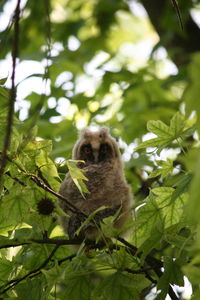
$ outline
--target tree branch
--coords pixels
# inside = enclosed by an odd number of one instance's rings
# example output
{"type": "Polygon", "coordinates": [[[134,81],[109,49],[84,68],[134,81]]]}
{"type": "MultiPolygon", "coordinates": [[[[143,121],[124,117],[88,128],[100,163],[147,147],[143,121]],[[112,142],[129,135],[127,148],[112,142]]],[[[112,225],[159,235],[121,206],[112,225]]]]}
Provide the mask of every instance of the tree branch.
{"type": "MultiPolygon", "coordinates": [[[[55,247],[47,259],[43,262],[41,266],[31,271],[24,276],[10,281],[4,285],[0,287],[0,291],[2,289],[4,290],[0,292],[1,295],[7,291],[12,288],[23,280],[27,278],[32,278],[41,274],[41,270],[48,264],[58,248],[63,245],[80,245],[83,241],[79,239],[68,240],[64,239],[53,239],[46,238],[42,239],[32,239],[25,241],[20,242],[17,240],[12,240],[13,243],[11,243],[0,246],[0,249],[25,245],[33,243],[46,244],[54,244],[55,247]]],[[[146,255],[145,262],[150,266],[146,268],[141,267],[141,269],[137,270],[132,270],[128,268],[124,268],[123,271],[134,274],[140,274],[144,273],[147,279],[151,281],[154,285],[158,282],[152,278],[148,273],[149,270],[154,270],[154,271],[160,279],[163,273],[160,269],[163,267],[163,263],[159,260],[150,255],[146,255]]],[[[127,252],[133,256],[137,255],[139,258],[141,255],[141,253],[136,253],[138,252],[138,248],[128,242],[124,239],[118,236],[117,240],[127,247],[127,252]]],[[[105,246],[104,242],[96,244],[95,241],[85,240],[85,244],[90,246],[91,249],[100,249],[105,246]]],[[[178,299],[170,284],[169,283],[168,293],[172,300],[178,300],[178,299]]],[[[73,254],[65,258],[58,260],[58,265],[62,264],[65,261],[73,259],[77,255],[73,254]]],[[[120,250],[120,246],[113,244],[109,247],[114,250],[120,250]]]]}
{"type": "Polygon", "coordinates": [[[21,185],[25,187],[27,186],[27,184],[16,177],[12,177],[10,173],[11,172],[6,172],[6,176],[7,175],[15,181],[19,183],[21,185]]]}
{"type": "Polygon", "coordinates": [[[16,60],[18,56],[19,33],[19,29],[20,9],[20,1],[22,0],[18,0],[14,15],[14,34],[12,48],[12,69],[11,84],[11,88],[9,96],[8,110],[7,119],[7,125],[5,134],[4,143],[1,160],[0,173],[0,182],[6,166],[6,160],[7,152],[9,148],[10,144],[12,129],[13,122],[14,106],[15,101],[16,97],[15,76],[16,64],[16,60]]]}
{"type": "MultiPolygon", "coordinates": [[[[80,244],[82,241],[76,239],[74,240],[64,240],[45,238],[41,240],[37,239],[31,239],[26,241],[28,242],[21,242],[21,243],[16,240],[12,240],[13,243],[1,246],[0,249],[4,248],[13,247],[24,245],[32,243],[47,244],[55,244],[55,246],[53,250],[48,257],[41,265],[41,266],[31,271],[22,277],[11,280],[5,284],[0,287],[0,294],[3,294],[9,290],[13,288],[22,281],[28,278],[33,278],[41,274],[42,272],[41,270],[46,267],[51,260],[58,248],[62,245],[69,245],[80,244]]],[[[148,271],[152,269],[151,267],[143,268],[142,266],[141,269],[137,270],[132,270],[129,268],[125,268],[121,270],[132,274],[145,274],[146,278],[150,280],[151,282],[155,284],[157,282],[151,278],[148,274],[148,271]]],[[[104,244],[106,243],[99,243],[97,244],[93,241],[88,241],[90,240],[86,241],[85,240],[85,244],[90,246],[90,248],[100,248],[106,245],[104,244]]],[[[77,254],[75,253],[62,259],[58,260],[58,265],[60,265],[64,262],[70,260],[72,260],[77,254]]],[[[118,250],[121,248],[120,247],[114,244],[110,246],[113,249],[118,250]]]]}
{"type": "MultiPolygon", "coordinates": [[[[21,246],[24,245],[28,245],[33,243],[40,244],[50,244],[59,246],[66,245],[79,245],[84,241],[81,239],[56,239],[45,238],[41,239],[30,239],[19,241],[19,239],[15,239],[9,240],[8,244],[1,245],[0,248],[0,249],[4,249],[8,248],[21,246]]],[[[91,246],[91,248],[101,248],[106,245],[102,242],[96,243],[94,242],[96,241],[86,240],[83,242],[87,245],[91,246]]]]}
{"type": "Polygon", "coordinates": [[[141,269],[137,270],[133,270],[128,268],[122,269],[125,271],[131,274],[145,274],[145,277],[154,284],[157,284],[157,281],[152,278],[148,273],[149,270],[153,270],[152,269],[151,267],[147,268],[142,268],[141,266],[141,269]]]}

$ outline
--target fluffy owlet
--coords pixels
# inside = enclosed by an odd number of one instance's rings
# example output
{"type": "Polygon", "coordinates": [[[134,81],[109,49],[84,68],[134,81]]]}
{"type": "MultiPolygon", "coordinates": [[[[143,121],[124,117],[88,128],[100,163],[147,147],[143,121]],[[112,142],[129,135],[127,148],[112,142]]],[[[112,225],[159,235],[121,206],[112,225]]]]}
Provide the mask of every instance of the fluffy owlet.
{"type": "MultiPolygon", "coordinates": [[[[81,163],[80,168],[84,170],[84,174],[89,179],[86,183],[88,189],[90,193],[85,195],[85,199],[81,194],[68,173],[61,186],[60,190],[60,194],[82,211],[85,215],[89,216],[94,211],[102,206],[108,207],[98,212],[95,216],[96,224],[103,220],[103,218],[114,215],[119,211],[119,215],[114,225],[117,228],[121,228],[124,223],[130,215],[130,203],[132,199],[132,196],[124,175],[121,155],[116,141],[109,133],[108,128],[104,127],[95,132],[88,129],[82,130],[80,136],[73,149],[72,158],[75,160],[84,160],[85,164],[81,163]]],[[[64,201],[60,200],[60,206],[70,217],[61,217],[61,223],[65,231],[70,236],[68,237],[73,238],[75,233],[80,226],[82,221],[79,216],[68,211],[67,207],[64,201]]],[[[97,227],[90,222],[82,231],[80,234],[82,238],[85,238],[95,240],[98,232],[97,227]]]]}

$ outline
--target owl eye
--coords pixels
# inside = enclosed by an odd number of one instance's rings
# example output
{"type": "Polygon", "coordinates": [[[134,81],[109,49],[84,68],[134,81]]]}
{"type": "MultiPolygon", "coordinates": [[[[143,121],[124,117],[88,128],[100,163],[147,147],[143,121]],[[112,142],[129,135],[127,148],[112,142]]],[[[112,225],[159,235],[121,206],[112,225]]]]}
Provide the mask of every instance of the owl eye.
{"type": "Polygon", "coordinates": [[[88,145],[84,145],[82,149],[85,154],[88,154],[92,152],[92,149],[90,144],[86,144],[88,145]]]}
{"type": "Polygon", "coordinates": [[[101,144],[100,151],[102,153],[106,153],[108,151],[109,147],[107,144],[101,144]]]}

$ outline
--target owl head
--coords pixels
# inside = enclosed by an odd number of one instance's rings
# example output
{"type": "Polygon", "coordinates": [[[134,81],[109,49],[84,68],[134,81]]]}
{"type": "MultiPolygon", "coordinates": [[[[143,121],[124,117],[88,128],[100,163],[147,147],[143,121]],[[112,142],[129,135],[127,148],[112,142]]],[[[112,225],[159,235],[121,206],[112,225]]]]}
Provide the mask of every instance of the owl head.
{"type": "Polygon", "coordinates": [[[109,129],[106,127],[102,127],[97,131],[93,131],[88,128],[81,131],[79,139],[75,145],[73,151],[73,156],[72,154],[73,159],[78,160],[84,160],[86,164],[98,164],[106,162],[111,162],[111,163],[117,159],[121,161],[120,157],[121,157],[119,149],[117,143],[113,137],[109,133],[109,129]]]}

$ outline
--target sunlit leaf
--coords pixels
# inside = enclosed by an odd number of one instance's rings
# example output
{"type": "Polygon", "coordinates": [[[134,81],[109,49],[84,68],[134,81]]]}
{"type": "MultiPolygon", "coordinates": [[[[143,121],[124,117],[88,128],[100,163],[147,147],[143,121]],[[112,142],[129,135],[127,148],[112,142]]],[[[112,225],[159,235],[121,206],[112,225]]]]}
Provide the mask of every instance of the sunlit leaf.
{"type": "Polygon", "coordinates": [[[172,198],[173,192],[174,194],[174,189],[170,187],[162,187],[158,188],[154,188],[151,192],[156,196],[155,200],[162,212],[165,222],[165,228],[167,228],[175,224],[177,224],[180,220],[184,210],[184,206],[188,197],[188,195],[184,194],[180,196],[173,201],[172,198]]]}
{"type": "Polygon", "coordinates": [[[161,175],[161,178],[164,178],[173,172],[173,161],[168,159],[169,160],[163,161],[156,161],[160,168],[157,169],[152,171],[149,176],[149,178],[153,178],[158,176],[161,175]]]}
{"type": "Polygon", "coordinates": [[[178,136],[182,131],[184,127],[185,124],[183,115],[179,112],[177,112],[173,117],[170,122],[170,131],[174,137],[178,136]]]}
{"type": "Polygon", "coordinates": [[[155,138],[145,141],[140,144],[139,145],[136,149],[137,150],[146,148],[151,147],[153,148],[158,147],[162,147],[167,145],[169,141],[169,139],[167,138],[158,137],[160,138],[155,138]]]}
{"type": "Polygon", "coordinates": [[[74,182],[78,188],[83,197],[84,197],[84,193],[89,193],[89,192],[86,185],[83,180],[88,181],[87,177],[83,174],[83,171],[79,168],[77,166],[78,161],[73,160],[69,160],[68,159],[67,164],[69,171],[70,175],[72,178],[74,182]]]}
{"type": "Polygon", "coordinates": [[[156,121],[152,121],[154,120],[147,122],[147,129],[151,132],[155,134],[159,137],[166,139],[170,139],[172,135],[170,130],[169,126],[168,126],[161,121],[160,120],[156,121]]]}

